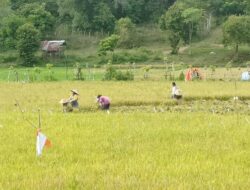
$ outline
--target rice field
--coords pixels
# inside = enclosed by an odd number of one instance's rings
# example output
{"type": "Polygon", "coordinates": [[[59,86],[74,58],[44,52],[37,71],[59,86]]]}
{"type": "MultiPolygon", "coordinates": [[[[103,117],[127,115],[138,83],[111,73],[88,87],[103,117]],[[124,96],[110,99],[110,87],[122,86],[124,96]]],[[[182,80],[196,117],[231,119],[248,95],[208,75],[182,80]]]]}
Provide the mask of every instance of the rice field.
{"type": "Polygon", "coordinates": [[[176,102],[170,98],[170,91],[171,83],[166,81],[105,82],[99,81],[86,81],[82,82],[55,82],[33,83],[11,83],[1,82],[0,105],[0,189],[100,189],[215,189],[233,189],[250,189],[250,183],[250,83],[244,82],[215,82],[209,81],[185,83],[181,81],[177,83],[184,95],[182,102],[176,102]],[[36,137],[36,131],[25,119],[38,125],[38,108],[41,112],[41,118],[42,132],[52,141],[52,148],[44,149],[41,157],[36,157],[35,147],[36,137]],[[80,110],[72,113],[62,113],[59,99],[69,97],[69,89],[78,89],[80,96],[80,110]],[[96,94],[101,94],[109,96],[112,102],[110,114],[97,110],[95,99],[96,94]],[[23,111],[23,116],[15,104],[17,100],[23,111]],[[235,96],[240,100],[234,101],[235,96]]]}

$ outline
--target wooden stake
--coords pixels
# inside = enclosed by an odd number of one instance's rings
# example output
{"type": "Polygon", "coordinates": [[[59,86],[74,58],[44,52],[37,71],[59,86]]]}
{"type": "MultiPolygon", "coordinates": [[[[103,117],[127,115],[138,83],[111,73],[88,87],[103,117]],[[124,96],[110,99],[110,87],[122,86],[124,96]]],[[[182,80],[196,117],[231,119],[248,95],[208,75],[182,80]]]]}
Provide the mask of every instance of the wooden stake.
{"type": "Polygon", "coordinates": [[[39,119],[39,121],[38,126],[40,130],[41,128],[41,118],[40,109],[38,109],[39,119]]]}

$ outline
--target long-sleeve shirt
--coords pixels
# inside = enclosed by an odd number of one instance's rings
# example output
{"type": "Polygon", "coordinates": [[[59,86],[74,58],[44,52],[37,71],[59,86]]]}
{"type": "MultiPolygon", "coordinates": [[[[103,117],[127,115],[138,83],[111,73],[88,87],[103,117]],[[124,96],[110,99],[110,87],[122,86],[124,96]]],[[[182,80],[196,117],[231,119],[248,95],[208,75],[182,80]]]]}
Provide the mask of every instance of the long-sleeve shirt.
{"type": "Polygon", "coordinates": [[[177,86],[173,86],[172,89],[172,95],[180,95],[180,90],[177,86]]]}
{"type": "Polygon", "coordinates": [[[172,88],[172,95],[175,95],[175,92],[177,88],[178,87],[174,86],[172,88]]]}
{"type": "Polygon", "coordinates": [[[102,105],[106,105],[110,104],[110,99],[109,98],[105,96],[101,96],[98,100],[98,102],[102,105]]]}
{"type": "Polygon", "coordinates": [[[70,96],[69,100],[73,108],[74,107],[78,107],[79,106],[78,101],[78,96],[79,95],[75,94],[71,96],[70,96]]]}

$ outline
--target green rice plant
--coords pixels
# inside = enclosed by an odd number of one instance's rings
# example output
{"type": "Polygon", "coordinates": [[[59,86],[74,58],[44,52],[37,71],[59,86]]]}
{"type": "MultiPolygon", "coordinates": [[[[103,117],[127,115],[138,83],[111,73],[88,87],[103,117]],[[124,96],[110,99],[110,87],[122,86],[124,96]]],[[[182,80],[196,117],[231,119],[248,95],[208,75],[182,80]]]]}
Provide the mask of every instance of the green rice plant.
{"type": "Polygon", "coordinates": [[[178,78],[180,81],[184,81],[185,79],[185,75],[183,71],[180,72],[182,73],[180,73],[178,78]]]}
{"type": "Polygon", "coordinates": [[[134,75],[132,71],[128,70],[125,72],[119,71],[118,70],[116,74],[115,79],[119,81],[129,81],[134,80],[134,75]]]}
{"type": "MultiPolygon", "coordinates": [[[[41,112],[42,120],[42,131],[52,142],[52,148],[44,149],[41,158],[36,158],[35,151],[36,131],[23,120],[21,114],[15,111],[0,114],[0,129],[1,133],[0,140],[1,144],[0,149],[1,153],[0,160],[0,188],[5,189],[101,189],[206,189],[249,189],[249,152],[250,134],[248,121],[250,120],[249,116],[240,115],[238,123],[236,115],[228,115],[220,116],[212,114],[196,113],[139,113],[141,112],[107,114],[102,112],[92,113],[74,113],[66,114],[55,112],[49,113],[44,108],[41,112]]],[[[37,112],[25,112],[26,116],[33,121],[37,121],[37,112]]]]}
{"type": "Polygon", "coordinates": [[[177,82],[183,93],[184,101],[180,104],[170,98],[171,82],[161,81],[133,81],[129,82],[119,81],[76,81],[33,83],[0,82],[1,91],[0,96],[0,153],[0,189],[112,189],[237,189],[248,189],[250,175],[249,170],[250,118],[249,113],[250,83],[238,82],[236,92],[234,86],[234,82],[211,81],[177,82]],[[33,123],[38,124],[38,109],[41,110],[42,131],[52,142],[52,148],[44,149],[41,157],[37,158],[35,152],[36,132],[23,117],[27,118],[33,123]],[[79,90],[79,96],[80,112],[62,114],[59,100],[67,95],[72,88],[79,90]],[[100,93],[109,96],[111,100],[111,114],[98,110],[94,97],[100,93]],[[20,103],[23,113],[14,105],[16,99],[20,103]],[[237,105],[233,99],[236,94],[239,98],[237,105]],[[6,97],[12,98],[6,102],[6,97]]]}
{"type": "Polygon", "coordinates": [[[111,65],[113,64],[109,61],[107,65],[106,66],[106,70],[104,76],[104,80],[114,80],[116,77],[117,72],[115,68],[113,68],[115,67],[111,65]]]}
{"type": "Polygon", "coordinates": [[[74,66],[73,75],[74,73],[74,79],[79,80],[84,80],[83,76],[82,75],[82,68],[80,64],[80,63],[77,62],[74,66]]]}
{"type": "Polygon", "coordinates": [[[54,65],[49,63],[47,65],[46,63],[46,68],[48,73],[47,74],[46,76],[45,74],[45,80],[50,81],[55,81],[56,79],[54,76],[54,71],[52,69],[54,65]]]}

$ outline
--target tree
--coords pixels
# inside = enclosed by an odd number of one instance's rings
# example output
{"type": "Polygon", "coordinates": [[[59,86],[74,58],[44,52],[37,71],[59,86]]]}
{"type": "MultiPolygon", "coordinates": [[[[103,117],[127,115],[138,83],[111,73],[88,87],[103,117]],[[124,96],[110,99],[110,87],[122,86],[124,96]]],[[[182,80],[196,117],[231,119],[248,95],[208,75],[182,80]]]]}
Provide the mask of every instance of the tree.
{"type": "Polygon", "coordinates": [[[113,12],[113,13],[116,17],[118,19],[126,17],[130,18],[133,22],[137,24],[142,23],[146,23],[146,22],[158,20],[160,16],[164,13],[166,9],[170,7],[176,0],[115,0],[110,4],[113,4],[112,8],[113,12]]]}
{"type": "Polygon", "coordinates": [[[181,39],[181,36],[179,32],[175,32],[177,33],[170,31],[169,34],[169,38],[168,36],[170,44],[170,45],[172,48],[171,54],[178,54],[179,48],[179,46],[178,46],[181,39]]]}
{"type": "Polygon", "coordinates": [[[109,3],[106,3],[110,1],[108,0],[73,0],[58,0],[58,4],[59,8],[58,11],[61,18],[61,23],[67,23],[73,30],[78,31],[95,31],[108,32],[113,31],[115,22],[115,18],[111,10],[111,7],[109,3]]]}
{"type": "Polygon", "coordinates": [[[59,12],[58,11],[59,7],[56,1],[54,0],[45,0],[46,4],[45,2],[45,9],[48,13],[49,11],[51,15],[55,17],[58,17],[59,16],[59,12]]]}
{"type": "Polygon", "coordinates": [[[148,21],[152,21],[156,22],[166,10],[167,9],[177,0],[148,0],[145,6],[145,14],[149,15],[148,18],[147,23],[148,21]]]}
{"type": "Polygon", "coordinates": [[[23,5],[31,3],[33,3],[37,0],[10,0],[11,9],[14,10],[16,10],[23,6],[23,5]]]}
{"type": "Polygon", "coordinates": [[[72,23],[72,29],[75,31],[90,31],[91,29],[91,24],[88,19],[86,15],[81,15],[80,13],[76,12],[75,11],[74,17],[72,23]]]}
{"type": "Polygon", "coordinates": [[[74,8],[74,2],[71,0],[57,0],[58,7],[59,19],[60,23],[62,23],[70,25],[72,24],[72,21],[76,12],[74,8]]]}
{"type": "Polygon", "coordinates": [[[172,48],[172,54],[177,54],[179,49],[178,46],[181,39],[182,37],[183,39],[185,35],[184,24],[184,20],[182,16],[182,13],[184,10],[183,4],[179,4],[175,3],[174,5],[169,8],[169,9],[163,17],[161,17],[160,28],[165,29],[169,31],[169,38],[170,44],[172,48]],[[165,23],[164,21],[165,19],[165,23]]]}
{"type": "Polygon", "coordinates": [[[5,17],[2,22],[2,26],[0,29],[0,35],[1,43],[3,48],[7,48],[14,49],[16,45],[17,35],[17,30],[20,26],[24,24],[25,20],[23,17],[19,17],[15,15],[10,15],[9,17],[5,17]]]}
{"type": "Polygon", "coordinates": [[[128,9],[130,5],[129,4],[129,0],[115,0],[110,2],[111,6],[111,9],[113,13],[117,20],[118,19],[119,19],[127,16],[126,15],[128,9]]]}
{"type": "Polygon", "coordinates": [[[230,16],[223,26],[223,37],[224,37],[223,41],[225,45],[229,45],[230,44],[235,46],[235,57],[237,60],[238,56],[238,52],[239,46],[241,44],[247,43],[250,43],[250,16],[230,16]]]}
{"type": "MultiPolygon", "coordinates": [[[[4,18],[9,16],[12,12],[9,6],[8,5],[8,1],[6,0],[1,0],[0,11],[0,21],[4,18]]],[[[1,27],[1,23],[0,25],[1,27]]]]}
{"type": "MultiPolygon", "coordinates": [[[[193,35],[197,33],[199,24],[202,19],[203,15],[203,13],[202,9],[198,8],[187,8],[187,5],[184,3],[179,3],[177,2],[169,8],[169,9],[164,15],[160,17],[159,22],[160,28],[163,30],[168,30],[169,32],[169,38],[170,44],[172,48],[172,54],[177,54],[179,49],[178,46],[180,41],[183,40],[184,44],[189,44],[191,45],[193,35]]],[[[189,0],[184,1],[185,2],[189,0]]]]}
{"type": "Polygon", "coordinates": [[[247,1],[245,0],[225,0],[225,1],[221,8],[221,14],[224,15],[228,16],[231,15],[241,15],[245,14],[247,5],[247,1]]]}
{"type": "MultiPolygon", "coordinates": [[[[184,23],[188,25],[189,40],[189,44],[191,47],[192,37],[194,33],[195,33],[197,29],[197,25],[198,25],[202,18],[202,11],[201,9],[193,8],[189,8],[184,11],[183,10],[182,16],[184,19],[184,23]]],[[[190,50],[190,55],[191,53],[191,48],[190,50]]]]}
{"type": "Polygon", "coordinates": [[[35,52],[38,50],[40,41],[39,36],[39,32],[32,24],[28,23],[27,23],[18,28],[17,33],[17,40],[18,38],[17,46],[18,52],[19,50],[19,55],[23,62],[23,65],[28,66],[33,66],[36,60],[35,59],[35,52]]]}
{"type": "Polygon", "coordinates": [[[99,55],[106,55],[108,51],[112,52],[112,60],[114,56],[114,49],[116,48],[118,41],[120,37],[117,35],[114,34],[112,35],[111,36],[104,39],[100,41],[99,46],[99,55]]]}
{"type": "Polygon", "coordinates": [[[136,30],[135,25],[131,20],[130,18],[122,18],[118,20],[115,27],[115,33],[120,36],[119,45],[119,46],[127,48],[131,48],[135,46],[136,46],[136,38],[137,38],[136,34],[136,30]]]}
{"type": "Polygon", "coordinates": [[[95,30],[100,31],[107,31],[105,32],[113,31],[115,24],[115,18],[107,4],[100,2],[96,8],[95,6],[95,10],[96,14],[94,17],[93,22],[95,29],[95,30]]]}
{"type": "Polygon", "coordinates": [[[47,38],[50,33],[54,31],[55,25],[55,20],[53,16],[49,12],[45,10],[45,4],[31,3],[33,4],[27,4],[21,7],[19,11],[19,14],[24,17],[35,26],[35,28],[39,30],[42,38],[47,38]]]}
{"type": "Polygon", "coordinates": [[[246,13],[248,15],[250,15],[250,3],[247,4],[246,13]]]}

